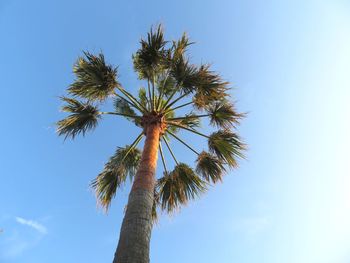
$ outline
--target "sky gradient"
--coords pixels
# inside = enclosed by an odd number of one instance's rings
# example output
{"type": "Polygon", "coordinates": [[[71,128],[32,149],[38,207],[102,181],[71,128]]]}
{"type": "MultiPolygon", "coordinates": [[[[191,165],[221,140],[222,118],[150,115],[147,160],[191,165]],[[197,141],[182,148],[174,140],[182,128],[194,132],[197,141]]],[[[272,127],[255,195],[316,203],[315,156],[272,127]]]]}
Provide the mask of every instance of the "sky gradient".
{"type": "MultiPolygon", "coordinates": [[[[350,169],[348,163],[350,144],[349,104],[350,92],[350,3],[344,0],[326,0],[184,1],[119,1],[105,0],[49,1],[0,0],[0,71],[1,79],[0,180],[0,263],[112,262],[129,187],[118,193],[107,216],[98,207],[88,183],[99,173],[116,147],[130,143],[140,132],[125,120],[105,117],[94,132],[72,141],[57,137],[54,123],[65,116],[59,109],[61,104],[58,98],[73,80],[72,65],[84,49],[93,52],[104,51],[107,61],[119,66],[121,83],[134,93],[140,84],[132,69],[131,54],[137,50],[140,37],[145,35],[151,25],[163,22],[167,39],[177,39],[185,30],[195,43],[190,50],[191,56],[195,62],[209,62],[235,88],[232,94],[240,111],[249,113],[238,130],[248,145],[247,160],[241,161],[239,169],[229,173],[220,184],[173,216],[162,215],[159,224],[154,228],[151,245],[151,263],[193,262],[252,263],[350,263],[350,169]]],[[[182,147],[174,144],[176,152],[186,160],[191,160],[195,157],[182,147]]],[[[200,141],[193,140],[194,145],[200,146],[200,141]]]]}

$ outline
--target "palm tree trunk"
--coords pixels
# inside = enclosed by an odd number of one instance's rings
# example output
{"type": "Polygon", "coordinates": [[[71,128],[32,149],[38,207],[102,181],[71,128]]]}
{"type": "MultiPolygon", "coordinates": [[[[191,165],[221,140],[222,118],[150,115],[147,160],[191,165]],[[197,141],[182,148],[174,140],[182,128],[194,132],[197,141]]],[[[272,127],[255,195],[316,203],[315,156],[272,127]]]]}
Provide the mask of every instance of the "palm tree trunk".
{"type": "Polygon", "coordinates": [[[129,197],[126,212],[122,224],[118,246],[114,258],[113,263],[150,263],[149,254],[150,240],[152,228],[152,211],[154,194],[155,180],[155,173],[158,155],[159,140],[161,128],[159,124],[150,124],[145,130],[146,134],[146,138],[144,147],[139,168],[136,174],[135,178],[129,197]]]}

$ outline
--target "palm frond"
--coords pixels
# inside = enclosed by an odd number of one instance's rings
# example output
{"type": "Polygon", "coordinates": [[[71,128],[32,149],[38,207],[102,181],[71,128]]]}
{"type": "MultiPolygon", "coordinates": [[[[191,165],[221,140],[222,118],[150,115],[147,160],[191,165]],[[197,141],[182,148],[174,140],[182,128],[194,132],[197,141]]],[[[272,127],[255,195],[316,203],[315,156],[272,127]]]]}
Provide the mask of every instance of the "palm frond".
{"type": "Polygon", "coordinates": [[[177,121],[180,125],[190,128],[195,128],[200,127],[201,121],[200,123],[200,118],[193,113],[192,112],[188,114],[187,114],[181,119],[177,121]]]}
{"type": "Polygon", "coordinates": [[[225,128],[227,129],[232,127],[236,124],[239,124],[239,120],[245,115],[237,113],[232,104],[228,102],[221,102],[216,102],[208,107],[208,112],[210,116],[210,124],[211,124],[220,128],[225,128]]]}
{"type": "Polygon", "coordinates": [[[167,211],[172,212],[178,209],[182,204],[186,204],[189,200],[193,199],[198,196],[206,190],[206,184],[200,177],[196,175],[192,168],[187,165],[183,163],[179,163],[174,169],[168,176],[166,175],[158,180],[157,187],[159,194],[160,201],[162,209],[167,211]]]}
{"type": "Polygon", "coordinates": [[[155,75],[163,70],[167,63],[168,51],[164,48],[167,42],[164,39],[164,35],[162,27],[161,28],[160,24],[154,32],[152,27],[147,36],[147,40],[141,39],[140,43],[141,47],[133,56],[133,60],[134,68],[139,74],[139,79],[145,79],[152,80],[155,75]]]}
{"type": "Polygon", "coordinates": [[[173,41],[172,52],[172,59],[175,61],[184,57],[185,53],[187,50],[188,46],[189,46],[195,42],[189,42],[189,39],[186,33],[183,33],[182,37],[177,41],[173,41]]]}
{"type": "Polygon", "coordinates": [[[221,161],[215,156],[207,152],[203,151],[199,155],[196,161],[197,161],[196,172],[204,178],[207,182],[211,182],[215,183],[219,181],[222,181],[222,176],[225,171],[225,168],[223,162],[221,161]]]}
{"type": "Polygon", "coordinates": [[[163,95],[161,96],[169,97],[176,87],[176,82],[174,78],[168,74],[163,74],[158,77],[156,85],[157,83],[158,93],[161,94],[163,95]]]}
{"type": "Polygon", "coordinates": [[[118,147],[115,153],[109,160],[105,165],[103,171],[91,182],[91,186],[94,190],[99,203],[102,207],[108,210],[112,200],[115,195],[118,188],[125,182],[128,177],[133,178],[136,173],[140,160],[141,156],[141,152],[137,148],[128,145],[124,147],[118,147]]]}
{"type": "Polygon", "coordinates": [[[65,97],[61,97],[61,100],[68,103],[62,107],[62,111],[72,113],[72,114],[65,118],[66,119],[61,120],[56,123],[57,127],[57,131],[59,136],[64,135],[65,138],[70,137],[74,139],[76,135],[81,134],[85,135],[88,130],[93,130],[97,125],[98,120],[100,117],[98,108],[88,103],[81,102],[77,100],[70,98],[65,97]]]}
{"type": "Polygon", "coordinates": [[[220,159],[226,162],[229,166],[233,168],[237,166],[237,157],[244,158],[243,152],[245,149],[245,144],[241,142],[241,141],[238,135],[228,130],[220,130],[209,135],[208,144],[210,152],[216,155],[220,159]]]}
{"type": "MultiPolygon", "coordinates": [[[[114,106],[116,113],[124,114],[127,115],[134,116],[136,117],[137,115],[135,112],[126,101],[120,98],[116,98],[115,100],[114,98],[114,106]]],[[[140,118],[125,117],[130,121],[131,121],[136,124],[135,125],[140,127],[141,125],[141,120],[140,118]]]]}
{"type": "Polygon", "coordinates": [[[196,66],[189,63],[188,59],[184,58],[185,57],[181,57],[176,60],[172,62],[171,74],[174,79],[176,80],[177,84],[177,89],[185,94],[188,93],[195,91],[195,88],[198,82],[198,71],[196,66]]]}
{"type": "Polygon", "coordinates": [[[220,76],[214,72],[210,70],[210,65],[201,65],[198,70],[197,77],[196,89],[196,93],[193,100],[195,105],[198,109],[202,109],[215,102],[222,101],[229,96],[226,91],[228,90],[227,86],[228,82],[222,80],[220,76]]]}
{"type": "Polygon", "coordinates": [[[197,82],[197,67],[191,64],[185,54],[188,47],[194,42],[190,42],[188,37],[185,32],[178,41],[174,41],[171,49],[172,53],[171,61],[170,65],[171,71],[170,70],[171,75],[177,83],[177,88],[184,93],[188,93],[193,92],[195,86],[197,82]]]}
{"type": "Polygon", "coordinates": [[[145,108],[148,109],[150,108],[150,104],[148,99],[147,96],[146,89],[143,87],[139,88],[139,90],[138,95],[140,104],[145,108]]]}
{"type": "Polygon", "coordinates": [[[124,114],[137,116],[136,112],[134,111],[126,101],[120,98],[116,98],[115,100],[114,98],[114,107],[116,112],[124,114]]]}
{"type": "Polygon", "coordinates": [[[96,56],[88,52],[84,52],[85,57],[80,57],[77,61],[74,66],[73,71],[76,76],[76,79],[73,84],[72,83],[68,89],[68,92],[73,95],[88,99],[89,100],[96,100],[101,101],[105,100],[108,96],[112,94],[115,88],[120,85],[117,80],[117,69],[110,65],[106,64],[103,54],[101,53],[96,56]]]}

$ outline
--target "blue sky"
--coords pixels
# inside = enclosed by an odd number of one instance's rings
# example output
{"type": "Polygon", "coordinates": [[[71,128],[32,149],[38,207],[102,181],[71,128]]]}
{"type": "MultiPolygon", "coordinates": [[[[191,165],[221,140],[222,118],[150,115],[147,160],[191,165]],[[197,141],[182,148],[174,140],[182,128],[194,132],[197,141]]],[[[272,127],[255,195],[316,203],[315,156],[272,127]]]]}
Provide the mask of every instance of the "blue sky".
{"type": "MultiPolygon", "coordinates": [[[[179,213],[170,217],[163,215],[153,232],[151,248],[151,262],[173,262],[350,263],[350,185],[348,160],[350,144],[349,104],[350,94],[350,3],[344,0],[186,1],[76,1],[0,0],[0,64],[1,80],[0,179],[0,263],[111,262],[118,238],[120,225],[129,187],[118,193],[107,216],[97,208],[93,194],[87,185],[99,172],[116,147],[130,143],[139,131],[130,124],[117,118],[105,118],[94,132],[83,138],[65,142],[55,134],[54,123],[65,115],[58,111],[61,104],[58,98],[73,79],[72,65],[83,49],[95,52],[103,50],[108,61],[120,67],[120,82],[134,92],[140,84],[132,70],[131,55],[137,48],[140,37],[146,33],[152,24],[164,23],[168,39],[177,39],[185,30],[196,43],[191,49],[191,55],[196,62],[210,62],[235,88],[233,95],[239,109],[250,113],[238,130],[249,146],[246,161],[241,161],[239,169],[228,174],[222,184],[218,184],[200,199],[190,204],[179,213]]],[[[175,145],[176,151],[186,160],[194,160],[192,154],[175,145]]],[[[200,141],[193,140],[194,145],[200,146],[200,141]]]]}

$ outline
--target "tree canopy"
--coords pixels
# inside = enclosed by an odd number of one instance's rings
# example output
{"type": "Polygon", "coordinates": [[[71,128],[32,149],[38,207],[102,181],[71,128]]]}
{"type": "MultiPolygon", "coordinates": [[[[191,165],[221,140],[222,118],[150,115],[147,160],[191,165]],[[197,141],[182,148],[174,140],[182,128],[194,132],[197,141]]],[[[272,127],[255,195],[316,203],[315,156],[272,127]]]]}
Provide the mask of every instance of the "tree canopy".
{"type": "Polygon", "coordinates": [[[244,158],[245,145],[237,133],[236,128],[244,114],[237,112],[229,93],[230,87],[228,82],[223,80],[220,75],[210,69],[210,64],[202,64],[198,65],[191,63],[187,53],[189,46],[193,44],[185,33],[178,41],[165,41],[163,27],[159,26],[151,29],[146,38],[140,40],[140,47],[132,57],[134,69],[140,80],[146,87],[139,88],[137,95],[133,94],[118,81],[118,68],[106,62],[103,53],[95,55],[85,51],[72,68],[76,79],[67,89],[68,95],[60,98],[65,104],[61,109],[69,114],[66,118],[57,122],[57,131],[59,135],[73,139],[78,135],[84,135],[95,128],[103,115],[112,115],[124,117],[134,123],[136,127],[141,129],[139,136],[126,146],[117,148],[114,155],[110,158],[99,175],[92,181],[91,186],[95,190],[98,202],[107,210],[117,190],[128,178],[133,179],[140,160],[141,150],[136,147],[145,135],[143,129],[146,123],[155,118],[159,120],[164,124],[159,151],[164,171],[162,175],[157,177],[157,182],[154,195],[154,217],[158,207],[168,212],[172,212],[204,192],[210,184],[214,184],[222,180],[223,175],[230,169],[237,167],[237,158],[244,158]],[[178,161],[169,144],[170,137],[184,145],[197,156],[195,168],[187,164],[178,161]],[[208,143],[208,150],[199,152],[177,134],[181,129],[205,138],[208,143]],[[200,131],[202,118],[207,118],[216,131],[206,135],[204,131],[200,131]],[[170,152],[175,164],[172,170],[168,169],[164,155],[165,148],[170,152]],[[107,111],[100,110],[107,100],[113,100],[113,110],[107,111]],[[178,114],[179,109],[186,110],[187,114],[178,114]]]}

